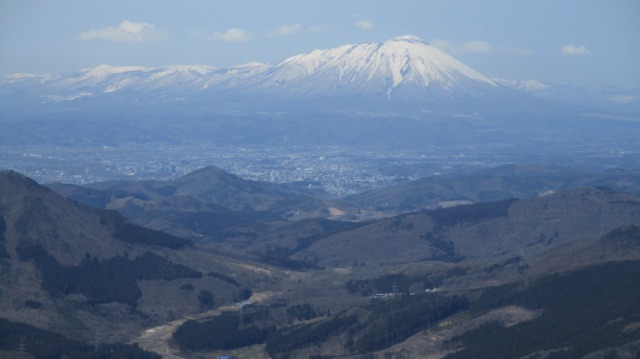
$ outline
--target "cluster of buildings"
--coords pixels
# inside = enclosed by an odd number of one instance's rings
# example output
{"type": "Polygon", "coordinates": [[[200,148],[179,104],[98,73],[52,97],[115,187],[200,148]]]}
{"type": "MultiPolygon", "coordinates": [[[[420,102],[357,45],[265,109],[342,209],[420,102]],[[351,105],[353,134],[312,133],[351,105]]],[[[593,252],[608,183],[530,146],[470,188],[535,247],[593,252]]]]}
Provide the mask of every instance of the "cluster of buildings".
{"type": "Polygon", "coordinates": [[[176,146],[155,146],[139,144],[126,147],[62,148],[6,148],[0,150],[0,169],[11,169],[23,173],[41,183],[61,182],[81,185],[88,183],[122,179],[140,179],[168,180],[177,178],[201,168],[213,165],[245,179],[278,183],[295,183],[302,188],[321,190],[332,197],[341,197],[431,174],[435,167],[441,169],[440,163],[417,153],[374,149],[357,151],[338,147],[306,148],[302,149],[293,148],[255,147],[221,148],[206,145],[176,146]],[[398,171],[393,169],[407,165],[412,171],[398,171]]]}

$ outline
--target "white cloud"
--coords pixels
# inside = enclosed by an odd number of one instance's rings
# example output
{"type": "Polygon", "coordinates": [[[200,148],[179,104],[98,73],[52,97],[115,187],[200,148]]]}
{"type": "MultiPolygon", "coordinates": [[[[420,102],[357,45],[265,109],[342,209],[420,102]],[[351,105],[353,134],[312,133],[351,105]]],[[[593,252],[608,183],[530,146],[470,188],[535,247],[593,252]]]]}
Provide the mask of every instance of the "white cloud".
{"type": "Polygon", "coordinates": [[[78,34],[77,38],[84,41],[97,39],[102,40],[124,42],[147,42],[165,40],[169,36],[165,31],[149,23],[135,22],[125,20],[117,26],[109,26],[102,28],[89,30],[78,34]]]}
{"type": "Polygon", "coordinates": [[[590,53],[588,49],[583,45],[577,46],[570,44],[565,46],[564,46],[561,51],[562,55],[569,56],[580,56],[587,55],[590,53]]]}
{"type": "Polygon", "coordinates": [[[325,25],[320,26],[318,25],[313,25],[315,26],[310,26],[309,29],[312,32],[317,33],[325,31],[327,28],[327,26],[325,25]]]}
{"type": "Polygon", "coordinates": [[[627,95],[622,95],[620,96],[614,96],[610,97],[611,100],[617,103],[623,104],[627,104],[632,102],[634,100],[633,96],[627,95]]]}
{"type": "Polygon", "coordinates": [[[297,33],[298,32],[302,29],[301,25],[300,25],[296,23],[295,24],[285,25],[280,26],[269,31],[269,36],[285,36],[297,33]]]}
{"type": "Polygon", "coordinates": [[[461,44],[456,44],[448,40],[435,39],[431,41],[431,45],[439,48],[447,52],[463,54],[468,53],[488,53],[493,50],[492,46],[488,42],[482,41],[466,41],[461,44]]]}
{"type": "Polygon", "coordinates": [[[504,48],[503,51],[512,54],[523,56],[530,56],[534,54],[535,52],[534,50],[528,47],[522,46],[518,46],[516,47],[508,48],[504,48]]]}
{"type": "Polygon", "coordinates": [[[217,31],[212,35],[211,39],[216,41],[233,42],[244,42],[249,40],[252,35],[252,33],[248,31],[238,28],[230,28],[223,32],[217,31]]]}
{"type": "Polygon", "coordinates": [[[359,19],[355,24],[358,27],[364,30],[370,30],[374,28],[374,24],[372,20],[359,19]]]}

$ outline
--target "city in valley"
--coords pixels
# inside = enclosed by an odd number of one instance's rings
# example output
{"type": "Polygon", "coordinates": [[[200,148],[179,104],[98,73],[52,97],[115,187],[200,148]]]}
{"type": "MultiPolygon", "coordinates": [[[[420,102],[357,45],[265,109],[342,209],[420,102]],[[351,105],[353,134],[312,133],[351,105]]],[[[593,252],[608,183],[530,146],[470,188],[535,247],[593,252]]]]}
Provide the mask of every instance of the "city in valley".
{"type": "Polygon", "coordinates": [[[40,183],[53,183],[84,184],[115,180],[168,180],[183,176],[195,170],[212,165],[245,179],[277,183],[293,183],[333,198],[338,198],[378,188],[422,178],[452,173],[466,173],[511,163],[539,163],[569,166],[598,171],[616,166],[631,167],[639,161],[640,143],[635,147],[627,143],[623,149],[603,152],[586,144],[572,148],[560,147],[533,148],[509,152],[496,145],[434,146],[418,149],[405,149],[366,147],[360,148],[338,146],[286,147],[242,145],[231,147],[203,143],[185,145],[163,144],[131,144],[116,147],[6,146],[0,149],[0,168],[12,169],[30,176],[40,183]]]}

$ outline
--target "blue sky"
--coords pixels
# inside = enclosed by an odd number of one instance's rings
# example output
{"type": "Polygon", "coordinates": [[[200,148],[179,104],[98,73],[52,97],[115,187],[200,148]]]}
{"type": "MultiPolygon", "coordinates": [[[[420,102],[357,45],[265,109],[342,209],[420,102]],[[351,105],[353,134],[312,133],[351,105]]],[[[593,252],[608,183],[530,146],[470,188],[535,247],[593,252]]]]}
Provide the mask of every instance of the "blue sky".
{"type": "Polygon", "coordinates": [[[534,79],[558,84],[583,85],[604,83],[625,88],[640,88],[640,0],[442,0],[438,1],[422,0],[326,0],[320,1],[294,0],[240,0],[226,1],[204,0],[0,0],[0,72],[62,73],[105,64],[147,66],[202,64],[222,68],[254,61],[272,63],[296,54],[353,43],[382,42],[397,36],[412,34],[440,48],[487,76],[518,80],[534,79]]]}

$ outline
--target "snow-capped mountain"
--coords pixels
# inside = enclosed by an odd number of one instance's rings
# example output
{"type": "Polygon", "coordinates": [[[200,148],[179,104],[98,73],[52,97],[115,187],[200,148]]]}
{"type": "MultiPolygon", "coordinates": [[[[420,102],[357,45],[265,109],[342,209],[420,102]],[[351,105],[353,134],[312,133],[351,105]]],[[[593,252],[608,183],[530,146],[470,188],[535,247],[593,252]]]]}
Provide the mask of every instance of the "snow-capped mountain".
{"type": "Polygon", "coordinates": [[[1,90],[4,95],[17,94],[35,96],[43,102],[60,102],[82,100],[98,97],[108,98],[120,95],[137,98],[154,97],[161,100],[195,98],[212,102],[222,98],[249,96],[272,100],[324,98],[354,96],[378,100],[427,103],[491,92],[502,86],[491,79],[468,67],[441,50],[427,44],[414,36],[401,36],[382,43],[369,43],[350,45],[293,56],[274,64],[251,63],[225,69],[217,69],[207,66],[168,66],[156,68],[100,66],[75,73],[60,75],[35,75],[15,74],[2,76],[1,90]]]}
{"type": "MultiPolygon", "coordinates": [[[[0,77],[0,99],[5,102],[4,111],[18,114],[22,111],[48,111],[52,105],[57,111],[67,106],[75,111],[88,110],[111,110],[135,105],[143,111],[159,110],[164,112],[187,107],[198,108],[206,112],[249,110],[289,110],[297,107],[307,109],[368,109],[409,110],[466,113],[505,111],[509,109],[539,109],[542,105],[532,95],[555,99],[559,98],[556,88],[546,84],[532,82],[522,83],[492,79],[472,69],[441,50],[424,42],[415,36],[401,36],[382,43],[367,43],[350,45],[293,56],[274,64],[251,63],[223,69],[200,65],[148,68],[136,66],[118,67],[103,65],[74,73],[53,75],[5,74],[0,77]]],[[[630,95],[613,97],[613,101],[630,101],[630,95]]]]}
{"type": "Polygon", "coordinates": [[[351,92],[371,95],[382,94],[391,99],[401,88],[410,88],[415,97],[427,95],[428,90],[436,88],[446,93],[461,91],[466,87],[497,86],[495,82],[458,61],[444,52],[423,42],[415,36],[403,36],[381,43],[369,43],[354,45],[348,45],[326,50],[316,50],[310,53],[294,56],[274,65],[270,69],[251,79],[249,84],[260,88],[279,89],[280,92],[322,96],[333,93],[347,93],[351,92]]]}
{"type": "Polygon", "coordinates": [[[162,90],[174,89],[180,91],[201,88],[206,75],[213,73],[215,68],[207,66],[167,66],[156,68],[148,68],[137,66],[118,67],[106,65],[101,65],[95,68],[83,69],[76,73],[59,75],[34,75],[16,74],[3,76],[2,85],[5,90],[39,90],[43,99],[51,96],[72,95],[74,91],[83,91],[93,95],[101,93],[105,94],[129,91],[162,90]]]}

